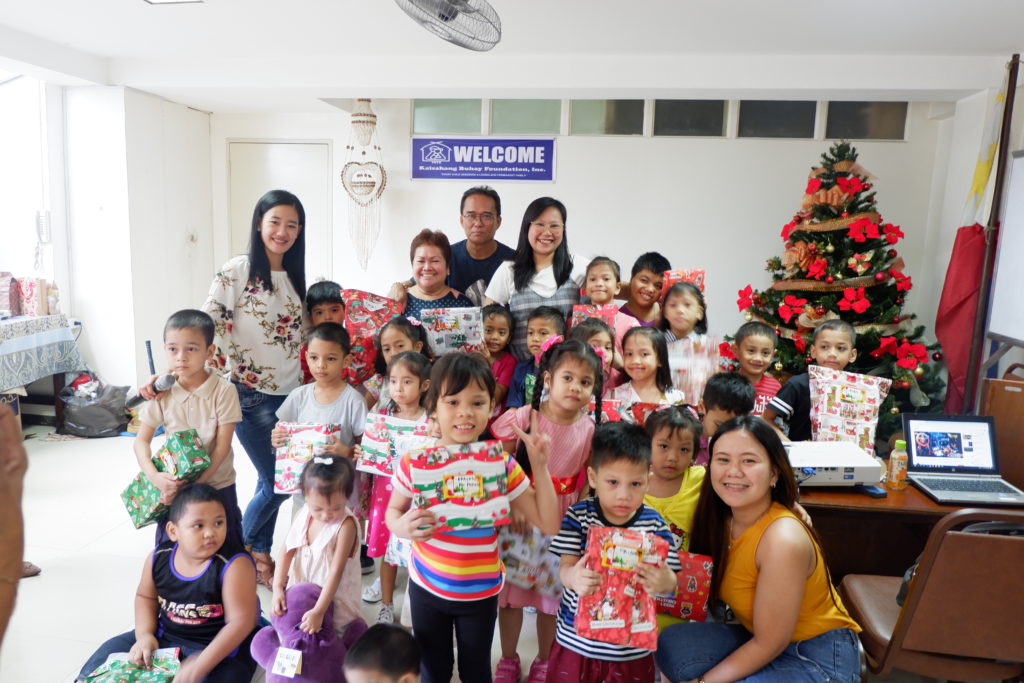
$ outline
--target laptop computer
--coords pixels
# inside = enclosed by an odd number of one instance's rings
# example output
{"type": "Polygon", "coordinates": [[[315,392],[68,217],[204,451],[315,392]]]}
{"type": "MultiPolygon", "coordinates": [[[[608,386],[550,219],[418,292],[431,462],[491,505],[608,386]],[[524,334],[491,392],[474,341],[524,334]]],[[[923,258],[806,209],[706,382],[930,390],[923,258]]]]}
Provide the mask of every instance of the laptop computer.
{"type": "Polygon", "coordinates": [[[908,479],[924,493],[940,504],[1024,506],[1024,492],[1002,479],[999,475],[993,417],[986,416],[904,414],[903,420],[908,456],[908,479]]]}

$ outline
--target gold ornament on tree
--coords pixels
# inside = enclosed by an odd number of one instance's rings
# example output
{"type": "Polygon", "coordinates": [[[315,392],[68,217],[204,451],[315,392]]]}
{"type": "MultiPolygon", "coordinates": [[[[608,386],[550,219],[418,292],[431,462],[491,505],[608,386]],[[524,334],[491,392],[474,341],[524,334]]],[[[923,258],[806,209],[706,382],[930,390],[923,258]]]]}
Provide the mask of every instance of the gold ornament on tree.
{"type": "Polygon", "coordinates": [[[774,369],[777,371],[782,371],[784,367],[783,362],[779,361],[774,364],[774,369]]]}
{"type": "Polygon", "coordinates": [[[925,374],[925,370],[924,367],[919,365],[913,371],[914,376],[919,378],[923,376],[925,374]]]}
{"type": "Polygon", "coordinates": [[[351,115],[350,136],[346,149],[346,162],[341,171],[341,182],[349,198],[347,214],[350,234],[360,266],[365,271],[380,232],[380,199],[387,183],[387,175],[382,163],[381,149],[376,142],[376,115],[372,112],[370,99],[357,99],[351,115]]]}
{"type": "Polygon", "coordinates": [[[900,413],[900,409],[896,406],[892,406],[894,407],[891,407],[889,412],[893,415],[896,415],[900,413]]]}

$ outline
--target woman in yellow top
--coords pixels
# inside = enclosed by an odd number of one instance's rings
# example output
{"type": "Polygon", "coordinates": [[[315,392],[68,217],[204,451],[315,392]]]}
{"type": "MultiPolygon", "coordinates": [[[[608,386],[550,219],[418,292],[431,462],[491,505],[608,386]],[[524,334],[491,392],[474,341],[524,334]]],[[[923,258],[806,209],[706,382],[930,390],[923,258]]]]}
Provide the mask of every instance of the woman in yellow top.
{"type": "Polygon", "coordinates": [[[776,432],[760,418],[741,415],[721,425],[710,444],[711,459],[698,506],[691,550],[712,555],[715,565],[710,601],[721,600],[730,606],[741,624],[685,623],[668,627],[659,638],[656,659],[660,670],[672,681],[697,683],[830,681],[855,683],[859,682],[858,625],[850,618],[833,587],[817,536],[788,509],[795,503],[797,488],[788,457],[776,432]]]}

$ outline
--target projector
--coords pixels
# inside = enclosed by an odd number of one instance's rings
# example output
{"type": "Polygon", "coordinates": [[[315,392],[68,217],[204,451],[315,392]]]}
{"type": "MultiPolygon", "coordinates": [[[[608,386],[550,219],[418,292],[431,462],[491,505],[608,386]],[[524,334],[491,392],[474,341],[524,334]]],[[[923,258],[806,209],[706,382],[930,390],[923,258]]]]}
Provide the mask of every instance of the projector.
{"type": "Polygon", "coordinates": [[[853,486],[863,484],[878,485],[882,474],[882,466],[880,461],[867,453],[852,442],[840,441],[818,442],[806,441],[784,443],[799,486],[853,486]]]}

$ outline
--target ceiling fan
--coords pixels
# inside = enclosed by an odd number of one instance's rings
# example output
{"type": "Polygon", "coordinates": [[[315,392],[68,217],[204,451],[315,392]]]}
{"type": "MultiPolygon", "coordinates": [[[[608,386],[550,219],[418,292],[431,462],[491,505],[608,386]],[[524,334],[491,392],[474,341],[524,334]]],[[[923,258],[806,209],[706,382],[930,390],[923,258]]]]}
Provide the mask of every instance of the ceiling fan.
{"type": "Polygon", "coordinates": [[[501,35],[500,19],[492,6],[485,0],[395,0],[397,5],[408,15],[434,34],[451,43],[475,51],[489,51],[500,41],[501,35]]]}

